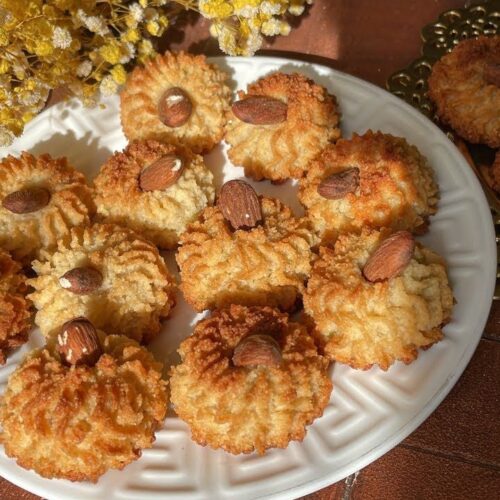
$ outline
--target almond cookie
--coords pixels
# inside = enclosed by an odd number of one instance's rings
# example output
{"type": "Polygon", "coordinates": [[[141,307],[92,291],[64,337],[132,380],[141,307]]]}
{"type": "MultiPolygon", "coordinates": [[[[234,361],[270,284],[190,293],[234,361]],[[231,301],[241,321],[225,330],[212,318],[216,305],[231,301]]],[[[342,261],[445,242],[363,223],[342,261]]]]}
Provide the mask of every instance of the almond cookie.
{"type": "Polygon", "coordinates": [[[21,267],[17,262],[13,261],[8,253],[0,249],[0,364],[5,364],[7,355],[13,350],[23,344],[27,341],[31,324],[31,304],[26,298],[27,288],[25,276],[22,273],[21,267]]]}
{"type": "Polygon", "coordinates": [[[82,174],[69,165],[66,158],[56,159],[47,154],[36,157],[24,151],[19,158],[8,156],[0,162],[0,245],[11,253],[14,259],[27,263],[37,256],[41,248],[54,249],[59,239],[67,239],[71,227],[87,224],[95,211],[95,207],[91,197],[91,193],[82,174]]]}
{"type": "Polygon", "coordinates": [[[124,133],[129,140],[151,139],[183,145],[198,153],[210,151],[222,139],[225,121],[225,114],[229,108],[231,92],[226,83],[228,75],[217,67],[206,62],[206,56],[167,52],[141,66],[135,68],[129,77],[120,96],[121,104],[121,120],[124,133]]]}
{"type": "MultiPolygon", "coordinates": [[[[154,432],[161,427],[166,414],[168,399],[166,384],[161,377],[162,367],[147,350],[125,336],[106,336],[103,332],[99,332],[94,359],[81,363],[76,358],[71,362],[53,346],[33,351],[9,378],[8,385],[0,406],[0,422],[3,428],[2,439],[6,454],[15,459],[21,467],[33,470],[43,477],[94,482],[109,469],[121,469],[141,456],[142,449],[151,447],[154,440],[154,432]]],[[[93,326],[80,321],[80,326],[68,325],[61,335],[78,350],[96,344],[95,337],[89,345],[89,331],[93,326]]]]}
{"type": "Polygon", "coordinates": [[[181,288],[188,303],[198,311],[219,308],[232,304],[277,306],[285,310],[292,310],[302,292],[311,268],[313,236],[307,220],[295,218],[290,209],[276,199],[258,197],[252,187],[243,181],[228,181],[222,188],[217,207],[206,208],[195,223],[191,224],[181,237],[179,250],[176,256],[181,275],[181,288]]]}
{"type": "Polygon", "coordinates": [[[248,86],[247,92],[239,91],[239,100],[234,103],[228,115],[225,138],[231,147],[228,154],[233,164],[244,167],[245,175],[257,180],[268,179],[275,181],[283,181],[291,177],[300,178],[306,170],[309,161],[315,156],[330,142],[340,138],[339,116],[335,97],[329,94],[327,90],[301,74],[292,74],[276,73],[265,77],[248,86]]]}
{"type": "Polygon", "coordinates": [[[404,229],[421,233],[426,230],[429,216],[435,213],[439,195],[433,172],[426,160],[415,147],[410,145],[403,139],[379,132],[369,131],[363,135],[354,134],[352,139],[341,139],[334,145],[328,147],[310,164],[310,168],[305,178],[301,179],[299,189],[299,199],[306,209],[314,228],[324,244],[333,243],[340,233],[349,232],[359,233],[363,227],[404,229]]]}
{"type": "Polygon", "coordinates": [[[461,41],[451,52],[443,56],[433,67],[428,80],[430,98],[435,103],[440,120],[444,123],[451,126],[458,134],[471,143],[484,143],[493,148],[500,148],[500,36],[487,37],[483,36],[476,39],[469,39],[461,41]]]}
{"type": "Polygon", "coordinates": [[[89,227],[72,229],[69,242],[60,242],[55,252],[42,252],[42,259],[33,263],[33,267],[39,276],[28,281],[36,290],[29,296],[38,310],[35,321],[45,337],[53,337],[65,321],[78,316],[85,316],[98,327],[111,334],[123,334],[146,344],[159,333],[160,320],[167,317],[175,302],[174,294],[175,288],[174,281],[156,247],[129,229],[107,224],[96,224],[89,227]]]}
{"type": "Polygon", "coordinates": [[[288,321],[288,316],[270,307],[246,307],[234,305],[227,309],[214,312],[211,317],[198,323],[193,334],[180,345],[181,364],[171,369],[171,399],[176,412],[190,427],[193,440],[202,445],[236,454],[256,451],[262,455],[268,448],[284,448],[293,440],[302,440],[306,433],[306,426],[321,415],[329,400],[332,384],[327,372],[328,362],[318,353],[312,337],[304,325],[288,321]]]}
{"type": "Polygon", "coordinates": [[[319,339],[323,342],[325,353],[330,359],[348,364],[354,368],[365,370],[376,364],[386,371],[397,359],[409,364],[418,356],[418,348],[427,348],[442,339],[442,327],[449,321],[453,305],[453,297],[448,280],[444,260],[431,250],[415,242],[410,232],[402,231],[392,234],[387,230],[379,231],[364,229],[360,235],[350,234],[340,236],[333,250],[326,247],[320,247],[320,258],[315,262],[303,301],[305,310],[315,322],[319,339]]]}
{"type": "Polygon", "coordinates": [[[97,210],[100,219],[129,227],[140,233],[163,249],[172,249],[176,247],[180,235],[205,207],[213,203],[215,194],[213,174],[205,165],[202,157],[182,148],[151,140],[132,143],[123,152],[113,154],[102,167],[94,182],[97,210]]]}

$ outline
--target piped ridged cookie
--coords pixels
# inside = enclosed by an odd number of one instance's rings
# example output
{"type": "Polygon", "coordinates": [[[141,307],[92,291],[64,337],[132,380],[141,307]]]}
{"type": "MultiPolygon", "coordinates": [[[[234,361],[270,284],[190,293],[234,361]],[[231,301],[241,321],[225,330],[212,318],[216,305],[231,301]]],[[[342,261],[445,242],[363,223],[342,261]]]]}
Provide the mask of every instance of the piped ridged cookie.
{"type": "Polygon", "coordinates": [[[72,227],[88,224],[95,211],[95,206],[83,174],[77,171],[63,158],[56,159],[47,154],[36,156],[23,152],[19,158],[8,156],[0,162],[0,246],[9,251],[15,259],[28,263],[39,255],[40,249],[55,249],[59,240],[66,240],[72,227]]]}
{"type": "Polygon", "coordinates": [[[311,246],[315,241],[309,223],[305,218],[295,218],[290,209],[276,199],[258,197],[250,186],[242,181],[230,181],[222,187],[216,207],[205,208],[197,221],[190,225],[185,233],[181,236],[180,247],[176,256],[181,275],[181,288],[188,303],[198,311],[224,307],[231,304],[275,306],[288,311],[293,310],[304,288],[304,283],[310,273],[313,256],[311,246]]]}
{"type": "Polygon", "coordinates": [[[341,139],[334,145],[328,146],[311,163],[306,176],[299,182],[299,199],[306,209],[306,213],[323,244],[334,243],[339,234],[350,232],[358,233],[365,227],[378,229],[384,227],[421,233],[426,231],[430,216],[436,212],[439,194],[433,171],[424,156],[404,139],[379,132],[369,131],[362,135],[353,134],[352,139],[341,139]]]}
{"type": "Polygon", "coordinates": [[[181,363],[172,369],[170,382],[172,402],[176,412],[190,427],[193,439],[199,444],[222,449],[234,454],[254,452],[263,453],[270,448],[284,448],[293,440],[302,440],[306,433],[306,426],[321,415],[329,400],[332,384],[327,372],[328,362],[318,353],[312,337],[304,325],[289,321],[287,315],[269,307],[244,307],[234,305],[227,309],[216,311],[208,318],[198,323],[193,333],[180,347],[181,363]]]}
{"type": "Polygon", "coordinates": [[[81,319],[78,329],[73,322],[60,336],[81,355],[83,350],[96,345],[95,360],[81,364],[72,352],[74,362],[69,362],[53,345],[31,352],[10,377],[0,407],[1,438],[7,455],[15,459],[20,467],[32,469],[43,477],[94,482],[109,469],[121,469],[141,456],[142,449],[151,447],[154,440],[154,432],[160,428],[165,418],[168,400],[166,382],[162,380],[162,367],[147,350],[125,336],[108,336],[103,332],[97,332],[100,338],[89,338],[91,326],[81,319]]]}
{"type": "Polygon", "coordinates": [[[476,39],[463,40],[449,53],[436,62],[428,79],[429,91],[429,96],[436,105],[437,113],[441,121],[450,126],[462,137],[472,143],[484,143],[493,148],[500,148],[500,35],[491,37],[483,36],[476,39]]]}
{"type": "Polygon", "coordinates": [[[133,142],[122,152],[115,153],[105,162],[94,182],[98,216],[100,220],[126,226],[140,233],[161,248],[172,249],[176,247],[180,235],[205,207],[213,203],[215,194],[213,175],[204,162],[202,157],[184,148],[151,140],[133,142]]]}
{"type": "Polygon", "coordinates": [[[340,137],[339,116],[335,97],[329,94],[327,90],[301,74],[275,73],[262,78],[248,86],[247,92],[239,91],[239,100],[234,103],[228,114],[228,121],[226,127],[225,140],[230,146],[228,156],[234,165],[244,167],[245,175],[257,180],[268,179],[279,182],[292,178],[300,178],[306,172],[309,161],[331,142],[340,137]]]}
{"type": "Polygon", "coordinates": [[[428,348],[443,338],[442,328],[450,320],[453,304],[453,296],[448,280],[444,259],[431,250],[415,242],[411,233],[404,231],[393,233],[387,230],[380,231],[364,229],[360,235],[348,234],[340,236],[333,249],[320,246],[320,257],[314,264],[303,299],[305,311],[315,322],[318,338],[323,345],[325,354],[331,359],[358,369],[368,369],[374,364],[386,371],[397,359],[409,364],[417,357],[419,348],[428,348]]]}
{"type": "Polygon", "coordinates": [[[175,302],[175,283],[156,247],[151,243],[129,229],[109,224],[95,224],[89,227],[72,229],[69,242],[60,242],[55,252],[42,252],[41,259],[32,264],[38,276],[28,281],[35,291],[29,296],[38,310],[35,321],[45,337],[52,338],[65,322],[74,317],[85,316],[97,327],[111,334],[127,335],[138,341],[147,343],[159,334],[160,321],[168,316],[175,302]]]}
{"type": "Polygon", "coordinates": [[[0,249],[0,364],[4,364],[8,355],[14,349],[24,344],[27,340],[31,326],[32,306],[26,297],[28,288],[26,282],[26,278],[22,271],[20,264],[14,261],[6,251],[0,249]]]}
{"type": "Polygon", "coordinates": [[[121,104],[121,120],[124,133],[129,140],[153,139],[185,146],[198,153],[210,151],[222,138],[231,96],[231,92],[227,84],[228,75],[215,65],[207,63],[205,56],[182,53],[165,52],[142,66],[136,67],[130,75],[120,96],[121,104]]]}

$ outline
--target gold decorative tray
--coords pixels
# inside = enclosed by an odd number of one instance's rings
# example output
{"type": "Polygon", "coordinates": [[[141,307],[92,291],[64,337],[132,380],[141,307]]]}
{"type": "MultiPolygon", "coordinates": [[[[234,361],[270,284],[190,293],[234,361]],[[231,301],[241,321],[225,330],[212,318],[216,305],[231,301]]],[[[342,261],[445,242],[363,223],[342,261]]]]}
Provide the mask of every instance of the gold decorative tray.
{"type": "MultiPolygon", "coordinates": [[[[421,37],[423,41],[422,56],[414,61],[407,67],[393,74],[388,78],[386,86],[388,90],[419,110],[437,124],[459,148],[475,172],[482,185],[491,209],[495,225],[498,255],[500,255],[500,197],[490,187],[484,174],[487,170],[487,166],[492,164],[495,151],[485,146],[469,144],[456,136],[453,131],[438,121],[433,104],[427,96],[427,80],[434,63],[453,48],[458,42],[464,39],[485,35],[489,36],[500,34],[500,0],[491,0],[486,2],[461,9],[455,9],[447,11],[441,14],[437,21],[424,27],[421,32],[421,37]]],[[[497,282],[494,299],[500,301],[500,261],[497,265],[497,282]]]]}

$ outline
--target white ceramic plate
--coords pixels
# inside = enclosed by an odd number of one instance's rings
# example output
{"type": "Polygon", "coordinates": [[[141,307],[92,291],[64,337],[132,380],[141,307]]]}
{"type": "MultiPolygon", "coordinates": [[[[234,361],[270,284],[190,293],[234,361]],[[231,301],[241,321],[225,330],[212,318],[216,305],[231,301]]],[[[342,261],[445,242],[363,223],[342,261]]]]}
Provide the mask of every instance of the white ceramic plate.
{"type": "MultiPolygon", "coordinates": [[[[441,190],[441,199],[437,215],[432,220],[430,232],[422,241],[445,256],[449,265],[449,274],[457,302],[451,322],[446,326],[444,340],[419,356],[410,366],[397,362],[386,374],[376,368],[363,372],[338,364],[331,368],[334,390],[323,417],[315,421],[302,443],[291,443],[286,450],[273,450],[264,455],[233,456],[196,445],[190,440],[188,427],[171,412],[152,449],[144,451],[142,458],[120,471],[110,471],[95,484],[42,479],[33,472],[22,469],[0,451],[0,475],[32,492],[50,499],[117,499],[212,498],[216,499],[269,497],[286,499],[300,496],[326,486],[367,465],[396,445],[423,422],[453,387],[472,355],[481,336],[490,307],[496,272],[496,249],[491,215],[479,184],[463,158],[441,131],[413,108],[379,88],[358,79],[322,66],[275,58],[217,58],[213,60],[231,73],[235,90],[272,71],[303,72],[325,86],[338,97],[342,114],[342,133],[347,138],[354,131],[361,133],[370,128],[404,137],[419,148],[435,169],[441,190]]],[[[122,149],[126,143],[119,123],[118,98],[105,100],[106,109],[84,109],[76,102],[61,104],[47,110],[29,124],[24,134],[7,152],[16,154],[23,150],[65,156],[92,179],[102,163],[113,151],[122,149]]],[[[197,317],[180,297],[172,318],[165,323],[163,334],[150,346],[158,358],[170,363],[178,361],[175,352],[180,341],[189,334],[197,317]]],[[[223,146],[205,158],[214,172],[219,187],[226,179],[243,176],[242,169],[232,167],[226,158],[223,146]]],[[[293,183],[277,186],[264,182],[254,184],[258,192],[279,197],[300,212],[293,183]]],[[[28,344],[18,351],[0,371],[0,382],[2,390],[10,374],[26,352],[42,343],[35,331],[28,344]]],[[[167,259],[173,272],[173,255],[167,259]]]]}

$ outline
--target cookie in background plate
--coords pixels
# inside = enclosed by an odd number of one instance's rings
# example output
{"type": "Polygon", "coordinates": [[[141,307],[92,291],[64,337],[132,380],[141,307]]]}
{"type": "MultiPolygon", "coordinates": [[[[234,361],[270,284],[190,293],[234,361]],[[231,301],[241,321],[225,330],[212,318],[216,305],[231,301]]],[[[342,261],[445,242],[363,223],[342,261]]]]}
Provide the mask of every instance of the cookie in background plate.
{"type": "Polygon", "coordinates": [[[386,371],[397,359],[409,364],[417,357],[419,348],[427,348],[443,338],[442,328],[450,320],[453,304],[453,295],[448,281],[444,259],[434,252],[415,241],[411,233],[404,231],[391,234],[388,230],[379,231],[364,229],[360,235],[352,234],[341,235],[332,249],[320,246],[320,257],[314,264],[303,300],[306,313],[314,320],[319,340],[323,343],[325,354],[332,360],[347,364],[354,368],[368,369],[374,364],[386,371]]]}
{"type": "Polygon", "coordinates": [[[4,364],[11,351],[25,343],[28,339],[29,332],[31,327],[31,313],[32,305],[26,298],[27,291],[26,278],[22,271],[20,264],[14,261],[6,251],[0,249],[0,364],[4,364]]]}
{"type": "Polygon", "coordinates": [[[159,334],[160,321],[168,316],[175,303],[175,283],[156,247],[151,243],[129,229],[109,224],[95,224],[89,227],[72,229],[68,243],[61,241],[54,252],[42,252],[41,259],[32,264],[38,276],[28,281],[35,290],[29,297],[38,309],[35,320],[45,337],[53,338],[65,322],[74,317],[85,316],[97,327],[111,334],[127,335],[140,342],[147,343],[159,334]]]}
{"type": "Polygon", "coordinates": [[[248,86],[247,92],[239,91],[239,101],[234,102],[228,116],[225,139],[230,146],[228,155],[233,164],[244,167],[245,175],[257,180],[268,179],[279,182],[291,177],[299,178],[307,171],[308,162],[322,150],[329,142],[340,138],[339,114],[335,97],[329,94],[326,89],[300,74],[275,73],[262,78],[248,86]]]}
{"type": "Polygon", "coordinates": [[[347,232],[360,232],[363,227],[379,228],[388,227],[397,230],[407,230],[420,233],[427,230],[428,218],[436,212],[439,195],[433,172],[427,161],[416,148],[407,143],[405,139],[378,132],[369,131],[362,135],[354,134],[351,139],[341,139],[334,145],[329,146],[311,162],[309,170],[299,185],[299,199],[306,209],[307,215],[323,244],[334,243],[339,234],[347,232]]]}
{"type": "Polygon", "coordinates": [[[449,53],[436,62],[428,79],[429,96],[436,106],[438,115],[441,121],[450,126],[462,137],[469,142],[485,144],[493,148],[500,148],[500,35],[490,37],[482,36],[476,39],[469,39],[463,40],[449,53]]]}
{"type": "Polygon", "coordinates": [[[198,220],[189,226],[186,232],[181,236],[179,249],[176,256],[181,276],[181,288],[188,303],[197,311],[224,307],[231,304],[254,305],[268,305],[289,311],[293,310],[304,288],[304,283],[310,273],[313,256],[310,248],[315,241],[308,220],[294,217],[290,209],[276,199],[258,196],[250,185],[240,180],[232,180],[222,186],[216,206],[207,208],[202,212],[198,220]]]}
{"type": "Polygon", "coordinates": [[[48,153],[36,157],[24,151],[19,158],[8,156],[0,161],[0,246],[9,251],[15,259],[27,264],[39,255],[40,249],[54,249],[59,240],[67,238],[72,227],[88,224],[90,217],[95,213],[95,206],[83,174],[75,170],[68,162],[66,158],[52,158],[48,153]]]}
{"type": "Polygon", "coordinates": [[[226,113],[230,105],[231,91],[227,85],[228,75],[215,65],[207,63],[205,56],[182,53],[167,52],[149,61],[143,66],[136,67],[130,75],[120,96],[121,104],[121,120],[124,133],[129,140],[151,139],[183,145],[198,153],[210,151],[222,139],[226,113]]]}
{"type": "Polygon", "coordinates": [[[99,219],[108,222],[117,223],[131,228],[140,233],[163,249],[172,249],[176,247],[180,235],[204,208],[213,203],[215,194],[213,175],[204,162],[202,156],[195,154],[184,148],[151,140],[133,142],[122,152],[115,152],[105,163],[94,181],[95,189],[95,198],[99,219]]]}
{"type": "Polygon", "coordinates": [[[1,437],[7,455],[15,459],[21,467],[32,469],[43,477],[94,482],[109,469],[121,469],[141,456],[142,449],[152,447],[155,431],[162,426],[168,403],[166,384],[162,379],[162,364],[157,362],[148,351],[129,338],[119,335],[106,336],[104,332],[96,330],[88,320],[79,318],[65,325],[59,333],[58,346],[50,345],[30,353],[9,378],[0,406],[1,437]]]}
{"type": "Polygon", "coordinates": [[[330,398],[332,384],[327,372],[328,361],[318,353],[312,337],[304,325],[289,321],[288,315],[269,307],[244,307],[234,305],[216,312],[197,324],[192,335],[180,345],[181,364],[172,368],[170,382],[172,403],[178,416],[189,425],[194,440],[199,444],[222,449],[234,454],[256,452],[261,454],[270,448],[284,448],[293,440],[302,440],[306,433],[306,427],[321,415],[330,398]]]}

